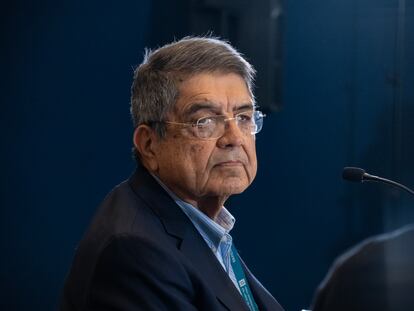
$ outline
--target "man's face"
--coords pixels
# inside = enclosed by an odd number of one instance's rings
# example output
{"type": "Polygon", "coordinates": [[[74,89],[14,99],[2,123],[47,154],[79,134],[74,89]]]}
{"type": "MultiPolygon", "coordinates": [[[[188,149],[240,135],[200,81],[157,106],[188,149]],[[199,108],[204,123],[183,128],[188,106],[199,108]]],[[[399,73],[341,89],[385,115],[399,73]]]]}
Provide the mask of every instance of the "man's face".
{"type": "MultiPolygon", "coordinates": [[[[226,129],[222,136],[218,138],[205,140],[192,136],[189,129],[167,123],[166,137],[156,141],[156,159],[158,168],[155,174],[177,195],[182,199],[197,206],[200,199],[211,197],[221,197],[226,198],[232,194],[241,193],[250,185],[256,175],[257,165],[254,135],[242,133],[233,120],[226,122],[226,129]]],[[[168,121],[181,122],[193,122],[202,117],[216,115],[225,115],[232,118],[238,112],[253,109],[252,99],[244,81],[239,75],[233,74],[211,73],[204,73],[193,76],[181,83],[179,89],[179,96],[174,111],[167,116],[168,121]]]]}

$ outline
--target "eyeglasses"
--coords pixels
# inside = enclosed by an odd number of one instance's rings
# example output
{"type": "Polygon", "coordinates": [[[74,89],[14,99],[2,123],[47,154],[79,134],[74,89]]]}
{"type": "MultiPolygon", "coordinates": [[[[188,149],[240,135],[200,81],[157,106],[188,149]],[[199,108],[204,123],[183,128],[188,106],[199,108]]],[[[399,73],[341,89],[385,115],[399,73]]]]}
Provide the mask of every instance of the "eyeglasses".
{"type": "Polygon", "coordinates": [[[225,132],[225,126],[228,121],[234,120],[241,132],[247,135],[254,135],[260,132],[263,126],[263,119],[266,115],[259,111],[245,111],[237,114],[229,118],[224,115],[216,115],[199,118],[197,121],[189,123],[184,123],[168,121],[164,121],[165,124],[180,125],[188,129],[193,136],[200,139],[213,139],[221,137],[225,132]]]}

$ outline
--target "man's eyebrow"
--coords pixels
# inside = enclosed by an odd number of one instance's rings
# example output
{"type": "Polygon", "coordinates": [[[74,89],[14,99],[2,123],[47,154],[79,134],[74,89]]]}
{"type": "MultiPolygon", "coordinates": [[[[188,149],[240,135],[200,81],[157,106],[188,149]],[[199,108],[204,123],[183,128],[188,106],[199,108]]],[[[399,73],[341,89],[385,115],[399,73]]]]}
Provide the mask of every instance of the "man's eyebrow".
{"type": "MultiPolygon", "coordinates": [[[[206,110],[210,110],[215,111],[219,113],[221,112],[221,105],[212,102],[206,101],[204,102],[199,102],[195,103],[188,108],[185,112],[186,115],[191,115],[199,111],[204,109],[206,110]]],[[[233,108],[233,112],[237,112],[247,110],[253,110],[255,107],[253,103],[249,102],[250,103],[244,103],[233,108]]]]}
{"type": "Polygon", "coordinates": [[[202,102],[197,102],[191,105],[185,112],[186,115],[191,115],[195,113],[200,110],[206,109],[211,110],[215,110],[219,111],[220,110],[220,106],[212,102],[206,101],[202,102]]]}
{"type": "Polygon", "coordinates": [[[245,103],[238,106],[237,106],[233,108],[233,112],[235,112],[247,110],[253,110],[255,107],[253,103],[245,103]]]}
{"type": "MultiPolygon", "coordinates": [[[[221,107],[221,105],[213,103],[213,102],[206,101],[204,102],[200,102],[192,104],[185,112],[185,114],[190,115],[200,110],[207,109],[220,111],[221,107]]],[[[244,103],[240,105],[233,108],[233,111],[237,111],[244,110],[253,109],[255,108],[254,104],[250,102],[251,103],[244,103]]]]}

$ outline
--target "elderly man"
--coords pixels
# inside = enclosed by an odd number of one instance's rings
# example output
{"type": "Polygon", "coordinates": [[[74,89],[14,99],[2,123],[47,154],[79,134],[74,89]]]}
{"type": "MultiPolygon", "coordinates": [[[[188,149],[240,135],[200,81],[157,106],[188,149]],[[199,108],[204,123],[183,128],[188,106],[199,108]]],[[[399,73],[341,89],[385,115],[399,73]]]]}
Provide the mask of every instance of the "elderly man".
{"type": "Polygon", "coordinates": [[[185,38],[147,54],[142,64],[136,69],[132,89],[131,110],[135,129],[133,139],[138,168],[132,177],[115,188],[104,200],[79,246],[62,297],[61,310],[275,310],[283,310],[278,303],[250,272],[238,255],[230,235],[235,219],[223,206],[229,195],[243,192],[252,182],[256,174],[255,136],[262,128],[263,114],[255,109],[252,88],[254,69],[235,49],[225,42],[212,38],[185,38]]]}

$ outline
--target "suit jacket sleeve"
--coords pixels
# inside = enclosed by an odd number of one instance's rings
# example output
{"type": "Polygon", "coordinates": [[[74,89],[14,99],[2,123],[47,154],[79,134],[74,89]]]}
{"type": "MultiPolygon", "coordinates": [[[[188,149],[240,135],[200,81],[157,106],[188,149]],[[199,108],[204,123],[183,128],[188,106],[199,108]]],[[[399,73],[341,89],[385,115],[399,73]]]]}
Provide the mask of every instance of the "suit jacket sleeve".
{"type": "Polygon", "coordinates": [[[195,311],[196,309],[191,303],[194,299],[194,284],[178,260],[150,240],[145,240],[141,238],[126,236],[114,238],[104,249],[97,264],[91,283],[87,310],[155,310],[159,311],[166,310],[195,311]]]}

